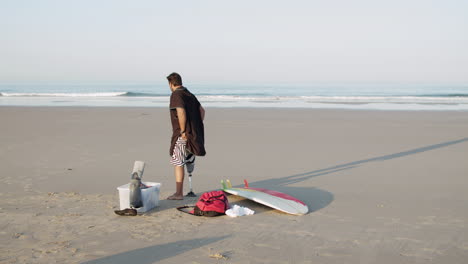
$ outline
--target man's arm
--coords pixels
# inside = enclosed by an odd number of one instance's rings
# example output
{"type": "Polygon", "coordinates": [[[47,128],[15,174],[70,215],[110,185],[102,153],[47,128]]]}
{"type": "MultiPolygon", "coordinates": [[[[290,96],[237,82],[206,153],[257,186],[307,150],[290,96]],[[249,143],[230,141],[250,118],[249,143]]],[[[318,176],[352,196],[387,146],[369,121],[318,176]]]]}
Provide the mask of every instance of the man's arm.
{"type": "Polygon", "coordinates": [[[185,128],[186,130],[186,112],[184,108],[176,107],[178,108],[176,108],[179,125],[182,133],[181,132],[181,137],[184,139],[186,139],[185,128]]]}
{"type": "Polygon", "coordinates": [[[199,108],[202,121],[204,121],[205,116],[205,112],[204,108],[200,105],[200,108],[199,108]]]}

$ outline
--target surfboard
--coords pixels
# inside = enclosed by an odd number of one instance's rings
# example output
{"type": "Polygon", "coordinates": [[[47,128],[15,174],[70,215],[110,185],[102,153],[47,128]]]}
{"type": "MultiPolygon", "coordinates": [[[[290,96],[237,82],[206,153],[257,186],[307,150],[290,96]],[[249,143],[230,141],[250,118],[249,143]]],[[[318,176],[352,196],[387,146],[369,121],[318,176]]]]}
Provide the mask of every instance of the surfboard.
{"type": "Polygon", "coordinates": [[[302,215],[308,213],[308,207],[305,203],[298,199],[294,197],[284,193],[272,190],[265,189],[261,188],[255,188],[249,187],[248,182],[244,179],[245,187],[243,188],[233,188],[229,180],[225,180],[227,182],[221,181],[223,189],[226,192],[234,195],[243,197],[256,202],[278,210],[289,214],[298,215],[302,215]]]}

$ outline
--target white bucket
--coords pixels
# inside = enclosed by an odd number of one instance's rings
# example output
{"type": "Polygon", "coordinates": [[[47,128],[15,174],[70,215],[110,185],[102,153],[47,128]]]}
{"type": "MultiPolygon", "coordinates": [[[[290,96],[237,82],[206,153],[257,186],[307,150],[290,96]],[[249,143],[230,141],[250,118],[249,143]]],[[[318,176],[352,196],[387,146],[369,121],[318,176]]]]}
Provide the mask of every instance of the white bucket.
{"type": "MultiPolygon", "coordinates": [[[[137,212],[145,212],[150,210],[159,205],[160,183],[150,182],[141,182],[146,185],[150,187],[142,190],[141,188],[142,196],[143,207],[137,209],[137,212]]],[[[124,185],[117,187],[118,192],[119,190],[120,206],[120,210],[127,209],[125,208],[130,208],[130,204],[129,197],[130,196],[129,183],[124,185]]]]}

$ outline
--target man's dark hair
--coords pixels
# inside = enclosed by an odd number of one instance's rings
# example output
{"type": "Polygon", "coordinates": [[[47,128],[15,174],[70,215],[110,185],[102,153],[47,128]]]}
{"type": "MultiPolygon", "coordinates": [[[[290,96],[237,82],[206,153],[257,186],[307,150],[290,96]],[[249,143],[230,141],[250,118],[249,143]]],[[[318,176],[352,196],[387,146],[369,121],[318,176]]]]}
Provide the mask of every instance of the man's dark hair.
{"type": "Polygon", "coordinates": [[[168,76],[167,75],[167,79],[169,82],[170,83],[175,86],[182,86],[182,80],[181,76],[177,73],[174,72],[172,73],[168,76]]]}

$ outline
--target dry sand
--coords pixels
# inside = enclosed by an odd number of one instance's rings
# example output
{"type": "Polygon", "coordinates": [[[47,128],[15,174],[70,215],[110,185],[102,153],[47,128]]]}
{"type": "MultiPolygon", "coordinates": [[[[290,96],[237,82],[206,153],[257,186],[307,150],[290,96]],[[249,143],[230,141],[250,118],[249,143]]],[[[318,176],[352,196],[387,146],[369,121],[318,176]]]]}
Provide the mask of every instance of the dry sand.
{"type": "Polygon", "coordinates": [[[229,179],[237,185],[246,177],[253,186],[278,190],[300,198],[309,205],[310,213],[304,216],[291,216],[234,196],[229,197],[231,203],[246,206],[256,211],[254,216],[205,218],[188,215],[173,209],[179,205],[194,203],[194,198],[183,201],[168,201],[164,198],[174,191],[174,175],[168,161],[170,130],[169,117],[166,109],[152,108],[42,108],[0,107],[0,162],[0,263],[420,263],[467,263],[468,253],[468,112],[396,112],[374,111],[239,109],[207,109],[206,126],[207,157],[198,158],[194,176],[194,191],[199,193],[220,188],[221,179],[229,179]],[[160,207],[136,217],[119,217],[113,213],[119,203],[116,187],[127,183],[135,159],[146,161],[145,180],[162,183],[160,207]]]}

